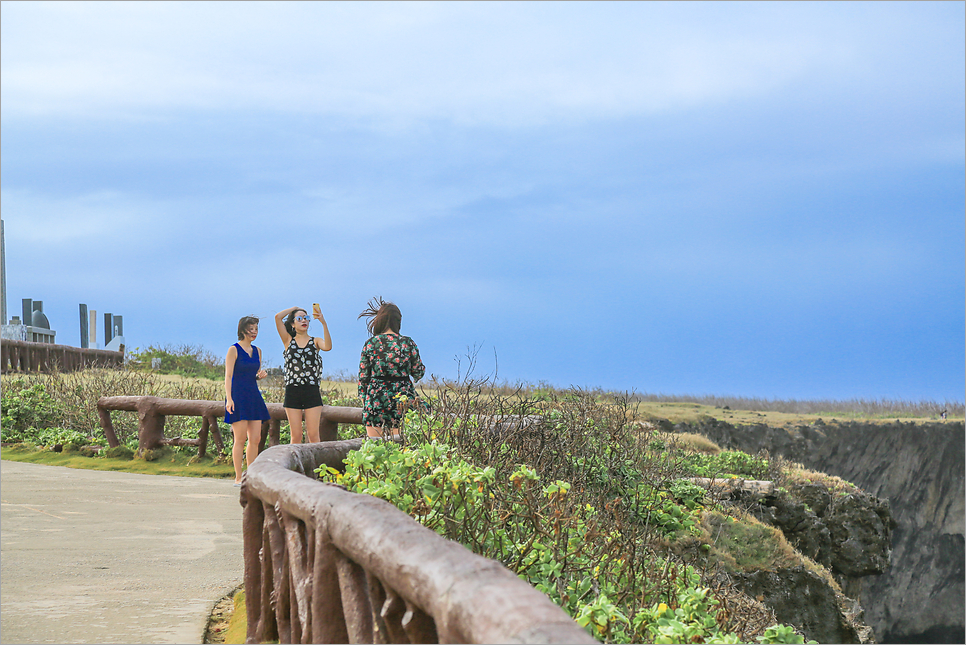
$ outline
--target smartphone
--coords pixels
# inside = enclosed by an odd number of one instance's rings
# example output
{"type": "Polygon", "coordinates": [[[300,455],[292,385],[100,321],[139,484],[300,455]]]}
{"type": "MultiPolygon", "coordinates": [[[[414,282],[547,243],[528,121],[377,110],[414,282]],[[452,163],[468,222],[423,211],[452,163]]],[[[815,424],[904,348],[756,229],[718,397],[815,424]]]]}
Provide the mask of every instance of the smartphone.
{"type": "Polygon", "coordinates": [[[321,315],[321,311],[320,304],[318,303],[313,303],[313,311],[314,315],[319,316],[321,315]]]}

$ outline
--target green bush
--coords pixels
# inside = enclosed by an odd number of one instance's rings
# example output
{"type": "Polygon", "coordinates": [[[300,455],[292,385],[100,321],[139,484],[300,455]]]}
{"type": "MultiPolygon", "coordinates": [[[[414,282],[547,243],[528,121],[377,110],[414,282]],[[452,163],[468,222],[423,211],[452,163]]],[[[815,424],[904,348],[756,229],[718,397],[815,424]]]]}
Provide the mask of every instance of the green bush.
{"type": "Polygon", "coordinates": [[[716,608],[719,603],[710,593],[708,588],[698,586],[698,580],[686,580],[684,584],[678,584],[673,600],[673,607],[662,602],[636,614],[634,622],[636,632],[646,635],[647,642],[660,643],[741,643],[738,635],[722,632],[716,618],[716,608]]]}
{"type": "Polygon", "coordinates": [[[46,428],[36,432],[35,444],[49,447],[59,444],[63,445],[65,451],[77,450],[81,446],[93,443],[88,437],[78,431],[56,427],[54,428],[46,428]],[[77,447],[69,449],[68,446],[77,447]]]}
{"type": "MultiPolygon", "coordinates": [[[[452,447],[435,441],[403,447],[388,442],[370,441],[346,457],[344,473],[323,465],[316,474],[355,492],[369,494],[385,499],[444,537],[459,541],[481,555],[501,561],[566,610],[591,633],[610,642],[684,642],[741,643],[738,635],[722,629],[716,614],[717,600],[700,584],[700,575],[691,567],[641,552],[636,582],[627,578],[634,573],[625,554],[616,549],[622,538],[620,531],[604,529],[606,517],[615,507],[600,509],[574,501],[571,484],[560,480],[544,483],[533,468],[520,464],[501,482],[494,467],[478,467],[462,459],[452,447]],[[661,585],[648,585],[648,572],[666,571],[661,585]],[[628,604],[629,597],[645,605],[628,604]],[[627,589],[637,587],[638,593],[628,594],[627,589]]],[[[653,510],[649,521],[662,525],[677,521],[676,532],[694,527],[694,516],[665,492],[638,487],[650,497],[653,510]]],[[[705,490],[680,480],[672,486],[681,499],[697,505],[705,490]]]]}
{"type": "Polygon", "coordinates": [[[763,479],[768,477],[769,469],[769,461],[764,458],[737,451],[723,451],[716,454],[691,453],[682,457],[682,461],[688,473],[698,477],[713,477],[734,476],[752,479],[763,479]]]}
{"type": "Polygon", "coordinates": [[[126,360],[127,365],[135,369],[146,370],[151,370],[164,374],[175,374],[191,377],[214,379],[223,379],[225,367],[222,359],[199,347],[185,345],[175,348],[168,345],[161,348],[153,345],[143,350],[136,348],[128,353],[126,360]],[[157,364],[156,368],[151,366],[157,364]]]}
{"type": "Polygon", "coordinates": [[[701,506],[707,492],[704,488],[684,479],[679,479],[672,483],[669,488],[672,495],[689,509],[694,510],[701,506]]]}
{"type": "Polygon", "coordinates": [[[66,451],[77,451],[81,446],[90,445],[104,445],[104,440],[99,438],[92,438],[75,430],[58,427],[43,427],[39,428],[31,426],[21,430],[12,422],[11,427],[3,426],[3,443],[27,443],[37,446],[52,447],[59,444],[66,451]]]}
{"type": "Polygon", "coordinates": [[[31,383],[25,378],[16,378],[4,383],[0,397],[0,407],[2,407],[2,419],[0,419],[0,431],[3,443],[16,443],[32,440],[31,434],[35,432],[34,428],[42,428],[55,423],[59,413],[58,406],[41,383],[31,383]]]}
{"type": "MultiPolygon", "coordinates": [[[[173,382],[150,372],[126,369],[97,369],[61,373],[3,376],[2,395],[2,442],[9,443],[35,440],[36,429],[58,427],[76,431],[87,437],[98,437],[98,442],[88,439],[84,443],[103,443],[103,435],[97,410],[97,400],[104,396],[156,396],[166,398],[196,400],[222,400],[224,395],[222,382],[187,380],[173,382]]],[[[137,446],[138,416],[136,412],[112,411],[111,416],[116,436],[121,443],[137,446]]],[[[187,416],[168,416],[165,430],[168,436],[196,437],[200,426],[199,418],[187,416]]]]}
{"type": "MultiPolygon", "coordinates": [[[[794,628],[786,625],[775,625],[766,629],[763,635],[757,639],[759,643],[792,644],[803,644],[805,641],[803,636],[795,632],[794,628]]],[[[808,643],[817,645],[817,641],[810,640],[808,643]]]]}

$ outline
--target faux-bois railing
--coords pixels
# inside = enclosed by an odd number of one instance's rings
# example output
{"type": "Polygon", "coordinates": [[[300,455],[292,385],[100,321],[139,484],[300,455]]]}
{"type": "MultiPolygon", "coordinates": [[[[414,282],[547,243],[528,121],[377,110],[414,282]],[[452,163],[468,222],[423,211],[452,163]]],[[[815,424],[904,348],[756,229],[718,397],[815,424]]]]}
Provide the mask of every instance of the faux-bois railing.
{"type": "Polygon", "coordinates": [[[555,604],[498,562],[483,558],[427,529],[389,503],[368,495],[352,493],[337,485],[318,481],[313,472],[321,463],[341,469],[346,453],[361,446],[363,439],[270,447],[246,471],[241,490],[248,642],[317,643],[514,643],[596,643],[592,637],[555,604]]]}

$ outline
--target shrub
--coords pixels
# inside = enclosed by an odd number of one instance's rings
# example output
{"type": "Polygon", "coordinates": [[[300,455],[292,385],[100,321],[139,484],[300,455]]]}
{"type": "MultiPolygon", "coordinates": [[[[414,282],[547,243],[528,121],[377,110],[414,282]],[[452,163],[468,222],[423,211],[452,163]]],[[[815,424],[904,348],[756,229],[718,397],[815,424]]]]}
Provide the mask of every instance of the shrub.
{"type": "MultiPolygon", "coordinates": [[[[28,440],[25,431],[31,427],[37,428],[58,427],[76,431],[87,437],[97,437],[99,442],[104,440],[97,409],[97,400],[103,396],[153,396],[180,399],[220,400],[224,398],[223,384],[212,381],[173,381],[149,372],[125,369],[88,369],[74,372],[11,376],[3,376],[2,399],[3,417],[2,421],[3,443],[28,440]]],[[[132,443],[136,448],[138,421],[137,412],[113,411],[111,415],[115,432],[120,443],[132,443]]],[[[172,416],[167,419],[166,432],[173,436],[196,437],[200,424],[197,417],[172,416]]]]}
{"type": "Polygon", "coordinates": [[[136,348],[128,353],[125,361],[130,368],[142,370],[151,370],[161,374],[177,374],[183,376],[212,379],[224,379],[225,368],[223,360],[210,352],[199,347],[189,345],[185,345],[175,348],[169,345],[158,347],[153,345],[144,350],[136,348]]]}
{"type": "Polygon", "coordinates": [[[733,476],[751,479],[763,479],[769,476],[769,460],[763,457],[750,455],[742,452],[730,450],[712,454],[691,453],[681,458],[686,470],[690,475],[700,477],[712,477],[733,476]]]}
{"type": "Polygon", "coordinates": [[[0,422],[3,442],[8,443],[24,442],[32,428],[42,428],[56,422],[61,412],[58,405],[48,393],[43,385],[22,377],[8,380],[4,385],[0,397],[0,407],[2,407],[2,418],[0,422]]]}
{"type": "Polygon", "coordinates": [[[121,445],[108,448],[103,452],[106,457],[117,459],[130,460],[134,458],[135,452],[125,445],[121,445]]]}
{"type": "MultiPolygon", "coordinates": [[[[623,398],[573,390],[564,393],[541,389],[536,399],[515,393],[498,395],[471,384],[439,386],[432,395],[421,395],[430,405],[410,411],[402,424],[409,446],[371,440],[346,457],[345,472],[323,468],[318,475],[354,491],[379,496],[405,511],[422,524],[484,556],[499,560],[547,595],[598,638],[610,642],[640,642],[687,637],[699,642],[753,642],[775,618],[751,599],[741,605],[745,615],[733,614],[738,591],[720,584],[701,518],[706,514],[704,489],[684,480],[694,466],[666,433],[636,423],[623,398]],[[729,610],[718,612],[720,594],[729,596],[729,610]],[[692,561],[683,560],[683,553],[694,553],[692,561]],[[662,604],[670,611],[656,611],[662,604]]],[[[744,464],[739,457],[725,456],[711,467],[765,466],[761,458],[744,464]]]]}
{"type": "Polygon", "coordinates": [[[91,443],[88,437],[81,433],[74,430],[56,427],[57,428],[46,428],[36,432],[34,444],[46,446],[53,446],[59,444],[64,445],[64,450],[68,452],[79,449],[80,446],[91,443]]]}

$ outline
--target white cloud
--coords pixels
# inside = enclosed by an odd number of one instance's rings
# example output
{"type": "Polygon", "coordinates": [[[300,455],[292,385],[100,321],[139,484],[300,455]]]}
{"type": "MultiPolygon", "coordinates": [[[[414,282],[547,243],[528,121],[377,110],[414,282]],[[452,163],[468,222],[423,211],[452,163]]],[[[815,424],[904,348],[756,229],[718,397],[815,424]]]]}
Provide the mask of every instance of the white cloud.
{"type": "Polygon", "coordinates": [[[134,228],[139,236],[153,237],[165,229],[163,220],[152,206],[134,201],[127,196],[114,191],[99,191],[66,198],[52,197],[18,189],[2,189],[3,216],[8,232],[12,231],[17,240],[27,244],[57,248],[59,252],[72,246],[90,244],[98,246],[113,244],[126,244],[134,228]]]}
{"type": "Polygon", "coordinates": [[[4,114],[77,114],[137,118],[170,108],[213,110],[252,109],[359,117],[391,122],[438,118],[463,123],[513,125],[658,112],[762,94],[817,74],[839,74],[854,64],[851,41],[813,35],[810,13],[802,25],[784,25],[780,15],[737,6],[725,20],[714,21],[719,12],[698,7],[480,4],[182,3],[57,3],[48,5],[4,7],[2,69],[4,114]],[[755,31],[742,24],[743,18],[759,16],[755,31]]]}

